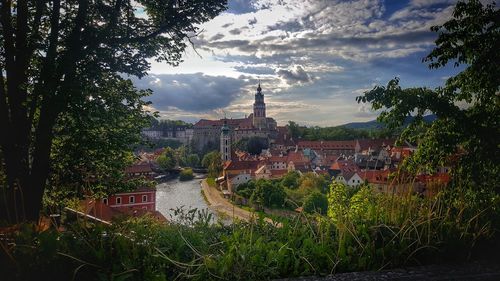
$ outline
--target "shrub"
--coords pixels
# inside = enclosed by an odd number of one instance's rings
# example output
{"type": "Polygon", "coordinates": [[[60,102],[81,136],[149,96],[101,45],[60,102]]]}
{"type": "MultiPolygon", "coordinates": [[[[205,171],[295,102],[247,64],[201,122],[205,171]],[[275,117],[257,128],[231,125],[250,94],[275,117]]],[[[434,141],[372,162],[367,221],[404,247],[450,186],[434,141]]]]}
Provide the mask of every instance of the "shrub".
{"type": "Polygon", "coordinates": [[[316,212],[320,214],[326,214],[328,206],[328,201],[326,195],[316,191],[317,192],[313,192],[307,196],[304,202],[303,206],[303,210],[308,213],[314,213],[316,212]]]}
{"type": "Polygon", "coordinates": [[[191,168],[188,168],[184,169],[180,172],[179,179],[181,181],[185,181],[190,180],[194,178],[193,170],[191,168]]]}

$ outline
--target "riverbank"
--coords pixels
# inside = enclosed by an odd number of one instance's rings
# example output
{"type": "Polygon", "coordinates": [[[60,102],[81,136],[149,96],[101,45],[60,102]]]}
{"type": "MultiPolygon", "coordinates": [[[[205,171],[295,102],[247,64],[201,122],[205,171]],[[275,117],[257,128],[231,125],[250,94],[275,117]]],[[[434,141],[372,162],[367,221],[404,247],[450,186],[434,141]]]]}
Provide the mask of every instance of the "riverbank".
{"type": "MultiPolygon", "coordinates": [[[[206,179],[203,179],[201,182],[202,189],[208,204],[215,211],[223,214],[231,219],[232,221],[237,220],[249,221],[253,221],[259,217],[256,213],[248,211],[234,205],[224,198],[220,191],[213,187],[208,184],[206,179]]],[[[264,218],[264,221],[269,222],[267,223],[276,224],[273,220],[269,218],[264,218]]],[[[280,224],[278,222],[278,227],[280,224]]]]}

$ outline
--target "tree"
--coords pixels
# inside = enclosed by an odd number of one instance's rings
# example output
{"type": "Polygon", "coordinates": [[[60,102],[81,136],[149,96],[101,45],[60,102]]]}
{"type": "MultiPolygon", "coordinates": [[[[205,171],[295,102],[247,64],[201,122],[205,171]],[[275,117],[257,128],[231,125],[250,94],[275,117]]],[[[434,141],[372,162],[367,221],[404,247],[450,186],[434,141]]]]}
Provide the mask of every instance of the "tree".
{"type": "Polygon", "coordinates": [[[255,182],[255,189],[250,199],[250,201],[258,207],[266,206],[267,207],[282,207],[284,203],[285,197],[286,199],[286,194],[283,188],[278,183],[274,183],[268,180],[262,179],[255,182]]]}
{"type": "Polygon", "coordinates": [[[186,165],[193,168],[196,167],[198,167],[200,160],[198,155],[196,154],[189,154],[187,157],[186,161],[186,165]]]}
{"type": "Polygon", "coordinates": [[[217,151],[213,151],[208,153],[203,157],[202,162],[202,166],[208,169],[208,176],[214,178],[219,176],[222,171],[222,162],[220,153],[217,151]]]}
{"type": "MultiPolygon", "coordinates": [[[[129,181],[124,178],[124,168],[133,163],[132,147],[141,141],[140,131],[148,122],[148,117],[143,110],[143,106],[147,104],[141,99],[149,94],[149,91],[137,91],[130,81],[119,81],[115,84],[113,80],[106,84],[99,85],[100,96],[91,100],[83,100],[70,104],[67,112],[60,116],[54,130],[54,137],[51,155],[51,174],[46,192],[82,196],[85,191],[99,192],[103,191],[108,193],[122,190],[128,187],[129,181]]],[[[61,202],[63,197],[56,201],[61,202]]]]}
{"type": "Polygon", "coordinates": [[[289,135],[295,140],[297,140],[301,135],[300,127],[299,126],[296,122],[292,121],[289,121],[287,126],[289,135]]]}
{"type": "Polygon", "coordinates": [[[38,220],[41,201],[50,171],[51,153],[54,137],[54,129],[60,117],[67,112],[69,105],[77,101],[89,100],[99,97],[99,92],[85,90],[109,81],[124,81],[124,75],[144,76],[149,68],[148,58],[153,58],[176,66],[191,37],[195,35],[199,25],[213,18],[226,8],[226,0],[189,1],[119,0],[115,1],[107,0],[92,2],[86,0],[70,1],[65,0],[43,1],[17,1],[1,0],[0,17],[0,145],[3,152],[2,166],[5,170],[7,183],[1,193],[0,220],[6,220],[12,223],[25,220],[34,221],[38,220]]]}
{"type": "Polygon", "coordinates": [[[319,192],[315,191],[315,192],[310,193],[305,199],[303,206],[303,210],[308,213],[312,213],[316,212],[320,214],[326,214],[328,207],[328,201],[327,196],[319,192]]]}
{"type": "Polygon", "coordinates": [[[167,147],[168,148],[165,148],[163,152],[157,159],[158,164],[162,170],[169,170],[174,168],[176,164],[176,158],[175,153],[171,148],[167,147]]]}
{"type": "Polygon", "coordinates": [[[493,4],[484,6],[480,1],[473,0],[465,2],[461,1],[456,4],[452,18],[441,26],[435,26],[431,29],[439,34],[435,48],[422,61],[428,62],[430,69],[444,67],[451,62],[455,66],[464,65],[464,70],[455,76],[447,79],[445,86],[433,90],[426,88],[401,88],[398,78],[389,81],[386,87],[378,86],[357,98],[358,102],[370,102],[374,110],[383,109],[379,119],[393,128],[401,126],[408,115],[415,114],[416,118],[402,133],[400,140],[408,140],[419,143],[417,152],[404,163],[407,170],[417,173],[434,171],[436,167],[454,162],[456,166],[452,171],[455,180],[481,188],[498,188],[500,179],[500,150],[497,143],[500,138],[500,94],[500,54],[498,50],[500,45],[500,12],[493,4]],[[429,125],[421,119],[428,111],[437,115],[438,119],[429,125]],[[451,158],[460,156],[458,162],[451,158]]]}
{"type": "Polygon", "coordinates": [[[323,176],[318,175],[312,172],[310,172],[303,174],[300,178],[298,182],[299,186],[299,189],[304,190],[317,190],[321,192],[326,193],[328,189],[329,185],[329,181],[323,176]]]}
{"type": "Polygon", "coordinates": [[[299,183],[300,174],[296,171],[290,171],[282,178],[281,183],[282,186],[291,189],[295,189],[298,187],[299,183]]]}
{"type": "Polygon", "coordinates": [[[248,140],[247,144],[247,148],[246,151],[254,155],[260,154],[262,151],[262,149],[267,149],[269,145],[268,146],[268,141],[266,138],[258,137],[250,137],[248,140]]]}

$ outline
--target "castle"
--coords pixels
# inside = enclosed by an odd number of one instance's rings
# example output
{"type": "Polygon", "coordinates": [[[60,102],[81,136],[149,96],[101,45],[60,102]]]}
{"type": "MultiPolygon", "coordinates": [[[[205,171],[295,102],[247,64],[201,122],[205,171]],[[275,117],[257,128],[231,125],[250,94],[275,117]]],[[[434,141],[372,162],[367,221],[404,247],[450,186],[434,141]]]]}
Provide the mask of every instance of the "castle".
{"type": "Polygon", "coordinates": [[[222,144],[221,135],[221,131],[226,134],[228,143],[237,142],[245,138],[256,137],[267,138],[271,144],[278,134],[276,121],[272,118],[266,116],[266,105],[264,101],[264,95],[259,82],[255,96],[255,100],[253,106],[253,113],[245,118],[231,119],[225,118],[218,120],[212,120],[202,119],[195,123],[193,129],[193,144],[197,149],[202,150],[206,147],[210,147],[213,149],[222,148],[217,144],[222,144]]]}

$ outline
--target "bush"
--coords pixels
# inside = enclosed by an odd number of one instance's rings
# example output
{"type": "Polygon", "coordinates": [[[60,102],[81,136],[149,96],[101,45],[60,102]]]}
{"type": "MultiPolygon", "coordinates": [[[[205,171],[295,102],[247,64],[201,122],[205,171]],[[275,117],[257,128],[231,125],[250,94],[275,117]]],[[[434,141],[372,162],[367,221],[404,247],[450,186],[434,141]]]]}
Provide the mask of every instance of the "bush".
{"type": "Polygon", "coordinates": [[[184,169],[180,172],[179,179],[181,181],[185,181],[190,180],[194,178],[193,170],[191,168],[188,168],[184,169]]]}
{"type": "Polygon", "coordinates": [[[308,213],[314,213],[316,212],[320,214],[326,214],[328,206],[328,201],[326,195],[316,191],[317,192],[313,192],[307,196],[304,202],[303,206],[303,210],[308,213]]]}
{"type": "Polygon", "coordinates": [[[261,179],[256,182],[255,185],[256,187],[250,199],[251,202],[259,207],[265,206],[268,207],[283,207],[286,196],[286,194],[282,186],[278,182],[274,182],[269,180],[261,179]]]}

